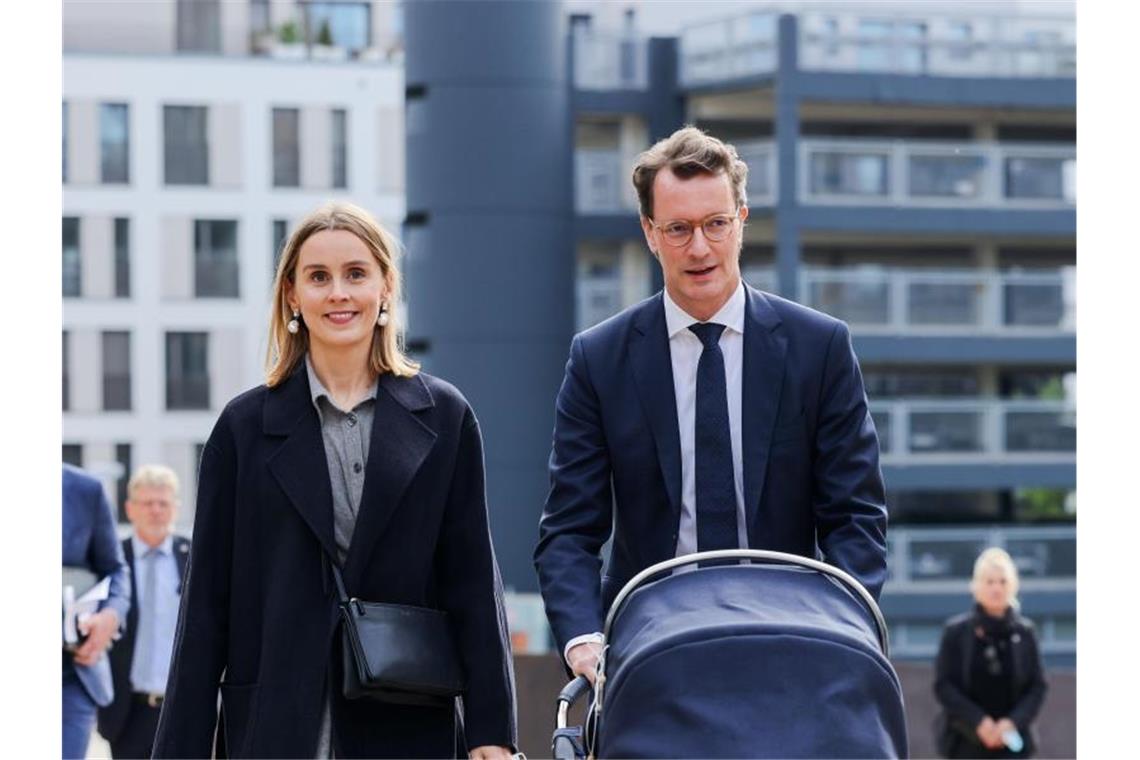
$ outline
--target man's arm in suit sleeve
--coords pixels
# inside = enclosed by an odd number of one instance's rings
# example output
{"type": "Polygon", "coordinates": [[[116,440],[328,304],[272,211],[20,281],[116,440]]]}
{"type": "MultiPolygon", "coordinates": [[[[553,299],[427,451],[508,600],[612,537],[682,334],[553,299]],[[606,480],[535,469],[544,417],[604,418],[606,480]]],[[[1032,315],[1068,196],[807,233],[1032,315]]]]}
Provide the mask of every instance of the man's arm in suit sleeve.
{"type": "Polygon", "coordinates": [[[112,608],[118,616],[120,630],[125,631],[130,602],[130,573],[116,532],[113,513],[102,486],[96,481],[91,481],[91,488],[89,496],[94,522],[91,542],[88,551],[88,561],[92,571],[101,578],[110,577],[109,597],[100,604],[100,609],[112,608]]]}
{"type": "Polygon", "coordinates": [[[236,451],[227,413],[223,412],[203,450],[200,467],[193,542],[184,585],[164,703],[156,735],[152,756],[156,758],[210,757],[217,719],[217,702],[220,678],[227,660],[230,596],[230,570],[232,553],[236,474],[236,451]]]}
{"type": "Polygon", "coordinates": [[[826,561],[854,576],[878,600],[887,574],[885,533],[887,525],[884,485],[879,463],[879,443],[868,406],[861,374],[846,325],[838,322],[829,342],[820,394],[813,476],[813,503],[818,543],[826,561]]]}
{"type": "Polygon", "coordinates": [[[534,558],[548,618],[560,650],[574,637],[602,630],[603,618],[600,583],[601,549],[610,535],[612,527],[612,494],[610,458],[604,435],[599,401],[590,378],[581,336],[576,336],[572,343],[564,379],[557,398],[553,444],[549,467],[551,485],[539,527],[540,536],[534,558]]]}

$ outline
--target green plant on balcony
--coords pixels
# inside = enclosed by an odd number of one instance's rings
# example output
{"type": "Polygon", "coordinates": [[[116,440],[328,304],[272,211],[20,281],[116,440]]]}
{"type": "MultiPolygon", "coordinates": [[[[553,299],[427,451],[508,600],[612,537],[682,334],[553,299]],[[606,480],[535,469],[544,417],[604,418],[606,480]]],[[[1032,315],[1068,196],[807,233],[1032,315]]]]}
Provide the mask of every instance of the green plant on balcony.
{"type": "Polygon", "coordinates": [[[300,42],[300,34],[296,23],[290,20],[282,24],[279,30],[278,35],[279,41],[284,44],[294,44],[300,42]]]}
{"type": "Polygon", "coordinates": [[[317,35],[316,44],[326,46],[333,46],[334,42],[332,36],[329,22],[327,19],[322,22],[317,35]]]}

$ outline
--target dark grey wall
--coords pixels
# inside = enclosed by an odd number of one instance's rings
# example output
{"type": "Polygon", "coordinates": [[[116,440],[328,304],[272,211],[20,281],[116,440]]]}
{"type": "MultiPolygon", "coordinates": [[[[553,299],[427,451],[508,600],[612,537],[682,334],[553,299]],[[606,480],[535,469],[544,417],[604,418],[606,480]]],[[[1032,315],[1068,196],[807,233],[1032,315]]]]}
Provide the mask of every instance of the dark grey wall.
{"type": "Polygon", "coordinates": [[[571,172],[572,156],[564,13],[560,2],[414,1],[405,3],[407,171],[406,279],[409,309],[409,342],[426,370],[453,383],[467,396],[480,420],[485,446],[488,498],[495,543],[505,582],[519,590],[537,590],[530,554],[537,538],[537,524],[547,489],[546,466],[550,448],[553,405],[565,363],[574,320],[571,172]]]}

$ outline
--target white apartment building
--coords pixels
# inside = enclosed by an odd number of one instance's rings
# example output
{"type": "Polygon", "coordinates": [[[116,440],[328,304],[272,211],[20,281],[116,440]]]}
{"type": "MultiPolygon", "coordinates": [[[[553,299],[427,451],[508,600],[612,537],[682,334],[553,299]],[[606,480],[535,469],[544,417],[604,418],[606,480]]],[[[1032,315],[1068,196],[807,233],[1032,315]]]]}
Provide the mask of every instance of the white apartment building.
{"type": "Polygon", "coordinates": [[[192,525],[198,457],[219,412],[230,398],[262,381],[270,291],[277,253],[290,225],[324,200],[344,198],[366,207],[397,233],[404,215],[403,67],[399,59],[396,7],[393,3],[283,2],[65,2],[63,85],[63,458],[102,476],[114,503],[120,510],[130,469],[158,461],[172,466],[183,482],[182,530],[192,525]]]}

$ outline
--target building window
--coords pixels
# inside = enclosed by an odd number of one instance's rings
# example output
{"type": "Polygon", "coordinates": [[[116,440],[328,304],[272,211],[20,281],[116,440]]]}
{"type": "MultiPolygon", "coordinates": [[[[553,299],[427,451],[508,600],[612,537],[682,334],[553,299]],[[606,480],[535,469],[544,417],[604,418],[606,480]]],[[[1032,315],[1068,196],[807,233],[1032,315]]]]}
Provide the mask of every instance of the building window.
{"type": "Polygon", "coordinates": [[[68,105],[66,101],[63,101],[62,107],[62,180],[65,184],[68,180],[68,163],[67,159],[68,153],[68,105]]]}
{"type": "Polygon", "coordinates": [[[166,337],[166,409],[171,410],[209,410],[208,332],[167,332],[166,337]]]}
{"type": "Polygon", "coordinates": [[[305,33],[308,44],[331,46],[344,49],[356,55],[371,46],[371,9],[369,3],[327,2],[301,2],[304,15],[305,33]]]}
{"type": "Polygon", "coordinates": [[[207,108],[203,106],[164,106],[164,182],[169,185],[204,185],[209,183],[207,124],[207,108]]]}
{"type": "Polygon", "coordinates": [[[129,110],[126,104],[103,103],[100,107],[101,173],[102,183],[129,183],[129,110]]]}
{"type": "Polygon", "coordinates": [[[62,333],[62,408],[64,412],[69,411],[70,407],[69,378],[69,333],[65,329],[62,333]]]}
{"type": "Polygon", "coordinates": [[[79,245],[79,219],[75,217],[63,217],[62,232],[62,272],[63,280],[62,284],[64,297],[81,297],[81,276],[82,270],[79,245]]]}
{"type": "Polygon", "coordinates": [[[271,276],[275,278],[277,269],[288,235],[288,221],[284,219],[273,219],[272,224],[273,254],[273,266],[271,276]]]}
{"type": "Polygon", "coordinates": [[[273,179],[273,186],[278,187],[298,187],[300,183],[299,110],[294,108],[273,108],[272,113],[273,179]]]}
{"type": "Polygon", "coordinates": [[[119,476],[116,480],[116,509],[119,523],[129,522],[125,509],[125,503],[128,497],[128,492],[127,488],[132,471],[131,445],[127,443],[117,443],[115,447],[116,460],[120,467],[119,476]]]}
{"type": "Polygon", "coordinates": [[[347,188],[348,184],[347,175],[347,116],[345,109],[332,109],[331,114],[332,154],[332,188],[347,188]]]}
{"type": "Polygon", "coordinates": [[[62,446],[62,462],[78,467],[83,467],[83,461],[82,446],[79,444],[70,444],[64,443],[62,446]]]}
{"type": "Polygon", "coordinates": [[[129,218],[114,218],[114,264],[115,298],[130,298],[130,231],[129,218]]]}
{"type": "Polygon", "coordinates": [[[237,222],[232,220],[195,220],[194,229],[195,275],[195,297],[210,297],[235,298],[239,297],[237,243],[237,222]]]}
{"type": "Polygon", "coordinates": [[[125,331],[108,331],[102,333],[103,381],[103,409],[107,411],[123,411],[131,409],[130,333],[125,331]]]}
{"type": "Polygon", "coordinates": [[[221,33],[220,0],[178,0],[176,22],[177,26],[176,41],[178,52],[221,52],[221,33]]]}

